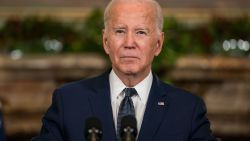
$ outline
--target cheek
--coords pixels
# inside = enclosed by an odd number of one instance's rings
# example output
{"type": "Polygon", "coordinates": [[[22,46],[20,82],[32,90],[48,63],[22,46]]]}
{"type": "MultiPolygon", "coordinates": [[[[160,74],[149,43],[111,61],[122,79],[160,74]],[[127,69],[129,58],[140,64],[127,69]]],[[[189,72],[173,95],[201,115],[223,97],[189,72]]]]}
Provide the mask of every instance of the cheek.
{"type": "Polygon", "coordinates": [[[111,61],[113,61],[117,60],[117,59],[119,55],[119,49],[116,44],[116,42],[115,44],[114,42],[110,44],[108,48],[109,52],[109,54],[111,61]]]}
{"type": "Polygon", "coordinates": [[[156,52],[157,48],[156,50],[156,44],[152,43],[152,41],[144,41],[146,40],[142,41],[138,40],[138,42],[137,42],[140,47],[140,50],[141,54],[139,54],[145,56],[143,57],[147,57],[151,58],[151,56],[154,56],[156,52]]]}
{"type": "Polygon", "coordinates": [[[113,55],[119,55],[119,50],[122,45],[122,40],[118,38],[111,38],[109,44],[109,52],[113,55]]]}

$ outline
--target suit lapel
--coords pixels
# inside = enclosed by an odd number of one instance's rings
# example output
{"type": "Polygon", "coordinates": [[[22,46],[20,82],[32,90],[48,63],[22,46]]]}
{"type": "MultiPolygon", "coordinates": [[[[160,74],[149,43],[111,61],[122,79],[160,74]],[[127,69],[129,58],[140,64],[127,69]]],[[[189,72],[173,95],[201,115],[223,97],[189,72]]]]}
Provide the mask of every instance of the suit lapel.
{"type": "Polygon", "coordinates": [[[101,120],[103,128],[103,141],[108,140],[116,141],[116,133],[114,125],[112,110],[110,94],[109,77],[109,72],[111,71],[108,71],[106,72],[98,78],[97,77],[96,82],[93,87],[94,93],[89,96],[89,100],[91,104],[91,107],[93,112],[93,116],[95,116],[101,120]]]}
{"type": "Polygon", "coordinates": [[[138,137],[138,141],[148,141],[146,140],[152,141],[160,126],[165,114],[167,104],[168,104],[166,100],[166,91],[162,90],[162,88],[160,85],[161,82],[158,79],[154,74],[154,76],[153,81],[149,96],[145,111],[142,123],[140,130],[139,136],[138,137]]]}

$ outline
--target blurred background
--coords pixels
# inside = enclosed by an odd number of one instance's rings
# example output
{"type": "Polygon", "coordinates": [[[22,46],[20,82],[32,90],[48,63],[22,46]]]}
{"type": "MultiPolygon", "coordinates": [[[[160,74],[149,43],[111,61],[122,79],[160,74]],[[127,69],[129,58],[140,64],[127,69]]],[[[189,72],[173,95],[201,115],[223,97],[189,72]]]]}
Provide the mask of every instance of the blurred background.
{"type": "MultiPolygon", "coordinates": [[[[50,104],[52,91],[64,83],[97,75],[110,67],[110,63],[102,48],[101,31],[103,27],[103,10],[109,0],[72,0],[68,1],[64,0],[0,0],[0,106],[0,132],[4,129],[8,141],[27,141],[39,133],[41,126],[41,118],[50,104]]],[[[164,48],[160,56],[156,58],[153,68],[162,80],[192,92],[202,97],[207,105],[208,114],[214,134],[223,141],[250,141],[250,38],[250,0],[158,0],[164,10],[165,21],[164,25],[165,39],[164,48]]]]}

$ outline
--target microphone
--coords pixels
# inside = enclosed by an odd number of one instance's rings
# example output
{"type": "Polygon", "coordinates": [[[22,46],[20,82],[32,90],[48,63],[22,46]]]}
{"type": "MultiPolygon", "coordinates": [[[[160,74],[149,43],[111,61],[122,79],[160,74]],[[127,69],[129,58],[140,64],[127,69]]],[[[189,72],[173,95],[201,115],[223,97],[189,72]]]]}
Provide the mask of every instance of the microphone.
{"type": "Polygon", "coordinates": [[[94,117],[90,117],[86,119],[85,124],[85,139],[88,141],[100,141],[102,138],[102,127],[101,122],[98,118],[94,117]]]}
{"type": "Polygon", "coordinates": [[[122,141],[134,141],[136,140],[137,132],[137,123],[136,118],[132,115],[128,115],[124,116],[121,120],[121,123],[120,134],[122,141]]]}

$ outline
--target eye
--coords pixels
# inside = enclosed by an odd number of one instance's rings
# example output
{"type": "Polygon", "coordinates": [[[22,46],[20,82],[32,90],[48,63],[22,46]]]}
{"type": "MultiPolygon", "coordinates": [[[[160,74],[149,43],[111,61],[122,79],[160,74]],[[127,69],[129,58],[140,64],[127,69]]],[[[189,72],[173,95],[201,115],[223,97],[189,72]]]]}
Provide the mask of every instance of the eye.
{"type": "Polygon", "coordinates": [[[125,31],[121,29],[119,29],[115,30],[115,33],[118,34],[124,34],[125,32],[125,31]]]}
{"type": "Polygon", "coordinates": [[[140,30],[135,33],[138,35],[146,35],[148,34],[144,31],[142,30],[140,30]]]}

